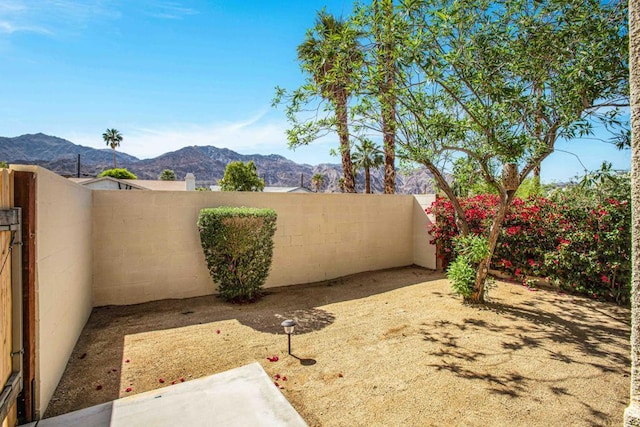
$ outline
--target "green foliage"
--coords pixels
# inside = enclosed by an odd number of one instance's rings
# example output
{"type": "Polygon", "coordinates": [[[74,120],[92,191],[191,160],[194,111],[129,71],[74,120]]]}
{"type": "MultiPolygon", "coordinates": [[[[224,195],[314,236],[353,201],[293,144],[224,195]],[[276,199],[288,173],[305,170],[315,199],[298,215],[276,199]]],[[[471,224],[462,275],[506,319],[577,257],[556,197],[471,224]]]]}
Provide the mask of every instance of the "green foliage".
{"type": "Polygon", "coordinates": [[[457,253],[457,258],[447,267],[447,278],[452,282],[452,288],[456,294],[461,295],[466,300],[470,299],[474,291],[474,287],[477,269],[480,262],[490,254],[489,244],[486,238],[478,235],[469,235],[465,236],[459,236],[454,239],[454,246],[457,253]]]}
{"type": "Polygon", "coordinates": [[[208,267],[214,282],[218,284],[219,295],[226,301],[237,302],[253,302],[262,296],[262,288],[268,276],[272,261],[273,247],[273,236],[275,232],[277,216],[276,212],[270,209],[220,207],[201,209],[197,223],[202,246],[208,267]]]}
{"type": "Polygon", "coordinates": [[[108,129],[104,132],[102,136],[104,141],[105,141],[106,145],[111,147],[113,151],[113,155],[114,169],[118,168],[117,167],[116,160],[116,148],[119,147],[121,142],[122,142],[123,138],[122,134],[116,129],[108,129]]]}
{"type": "Polygon", "coordinates": [[[369,140],[365,139],[355,146],[352,156],[352,160],[354,169],[364,169],[365,173],[365,193],[371,193],[370,180],[370,169],[380,167],[384,162],[384,156],[378,145],[369,140]]]}
{"type": "Polygon", "coordinates": [[[314,187],[316,192],[317,192],[321,189],[324,184],[325,179],[324,175],[320,174],[321,173],[317,173],[312,176],[311,181],[313,187],[314,187]]]}
{"type": "Polygon", "coordinates": [[[174,171],[169,169],[164,169],[166,170],[163,170],[159,177],[160,180],[167,181],[175,181],[176,179],[176,175],[174,171]]]}
{"type": "Polygon", "coordinates": [[[212,190],[208,187],[196,187],[196,191],[206,192],[210,192],[212,190]]]}
{"type": "Polygon", "coordinates": [[[0,161],[0,168],[9,168],[9,166],[7,162],[5,161],[0,161]]]}
{"type": "MultiPolygon", "coordinates": [[[[631,232],[630,179],[628,173],[613,173],[603,176],[602,170],[588,175],[600,177],[585,186],[578,182],[551,192],[547,198],[535,197],[523,200],[516,198],[505,216],[504,224],[495,252],[492,268],[502,270],[529,287],[531,277],[546,278],[561,289],[595,298],[612,300],[622,304],[628,303],[630,296],[631,270],[631,232]]],[[[456,243],[458,231],[453,208],[450,201],[442,197],[428,210],[437,216],[437,222],[431,231],[445,265],[461,250],[456,243]]],[[[486,235],[499,201],[495,195],[479,195],[460,201],[472,233],[486,235]]]]}
{"type": "Polygon", "coordinates": [[[219,182],[222,191],[263,191],[264,187],[264,180],[259,177],[254,162],[250,161],[246,164],[240,161],[233,161],[228,164],[225,170],[224,177],[219,182]]]}
{"type": "Polygon", "coordinates": [[[349,22],[338,19],[322,10],[318,14],[314,27],[308,31],[304,41],[297,48],[298,58],[302,70],[306,78],[303,85],[291,92],[277,86],[273,106],[284,103],[286,116],[292,126],[287,132],[290,149],[306,145],[330,132],[336,132],[339,138],[341,159],[346,192],[355,192],[355,181],[352,168],[350,151],[348,113],[349,100],[357,86],[363,59],[357,33],[349,22]],[[311,116],[307,115],[309,105],[317,104],[310,109],[316,112],[311,116]]]}
{"type": "Polygon", "coordinates": [[[107,176],[112,177],[118,179],[137,179],[137,176],[125,168],[114,168],[105,170],[98,175],[98,177],[102,177],[107,176]]]}
{"type": "Polygon", "coordinates": [[[456,294],[460,295],[465,299],[472,297],[475,282],[476,270],[470,263],[468,259],[462,256],[458,256],[447,268],[447,277],[450,281],[453,290],[456,294]]]}

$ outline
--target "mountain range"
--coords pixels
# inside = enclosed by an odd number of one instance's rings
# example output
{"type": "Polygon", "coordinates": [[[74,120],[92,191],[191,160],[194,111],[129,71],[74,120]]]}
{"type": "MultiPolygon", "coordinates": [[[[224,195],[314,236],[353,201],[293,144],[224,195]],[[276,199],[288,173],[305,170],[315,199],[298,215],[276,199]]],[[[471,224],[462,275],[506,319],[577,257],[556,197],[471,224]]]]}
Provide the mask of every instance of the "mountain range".
{"type": "MultiPolygon", "coordinates": [[[[312,175],[319,173],[325,177],[321,192],[339,192],[338,180],[342,175],[341,164],[321,164],[317,165],[299,164],[279,155],[243,155],[228,149],[211,146],[190,146],[149,159],[139,159],[120,151],[116,152],[117,165],[127,169],[137,175],[139,179],[156,179],[164,169],[172,169],[180,180],[189,172],[194,173],[198,187],[215,184],[223,177],[227,163],[234,161],[253,161],[256,165],[258,173],[265,181],[266,186],[289,187],[302,186],[310,188],[312,175]]],[[[63,176],[69,177],[73,176],[92,177],[113,166],[113,152],[110,148],[98,149],[77,145],[65,139],[38,133],[12,137],[0,137],[0,159],[9,163],[39,165],[63,176]]],[[[409,172],[397,171],[396,184],[396,192],[402,194],[416,194],[433,192],[433,181],[429,172],[425,169],[419,169],[409,172]]],[[[371,170],[371,185],[373,193],[382,193],[384,186],[383,169],[371,170]]],[[[358,192],[364,192],[364,172],[360,171],[357,176],[356,187],[358,192]]]]}

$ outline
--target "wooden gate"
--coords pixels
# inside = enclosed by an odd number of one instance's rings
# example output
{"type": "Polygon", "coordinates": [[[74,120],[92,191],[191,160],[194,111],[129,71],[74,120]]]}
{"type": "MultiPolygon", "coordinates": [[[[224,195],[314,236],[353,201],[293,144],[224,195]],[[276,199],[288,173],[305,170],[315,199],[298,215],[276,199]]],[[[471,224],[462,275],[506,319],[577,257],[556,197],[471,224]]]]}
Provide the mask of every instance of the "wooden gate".
{"type": "MultiPolygon", "coordinates": [[[[13,249],[21,240],[20,217],[20,210],[12,209],[13,203],[13,177],[8,169],[0,169],[0,176],[0,422],[2,427],[14,427],[17,423],[16,398],[22,387],[21,351],[21,318],[20,308],[22,304],[20,279],[12,278],[12,264],[15,260],[13,249]]],[[[20,257],[18,248],[18,258],[20,257]]]]}

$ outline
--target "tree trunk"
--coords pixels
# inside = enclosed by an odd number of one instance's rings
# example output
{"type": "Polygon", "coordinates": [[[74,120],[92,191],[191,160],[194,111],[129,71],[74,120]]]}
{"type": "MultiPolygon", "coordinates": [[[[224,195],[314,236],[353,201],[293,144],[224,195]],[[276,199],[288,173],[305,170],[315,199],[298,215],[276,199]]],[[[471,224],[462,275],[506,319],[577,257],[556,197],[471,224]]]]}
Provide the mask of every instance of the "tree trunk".
{"type": "Polygon", "coordinates": [[[489,249],[489,255],[484,259],[479,264],[474,287],[473,295],[466,301],[472,303],[485,303],[485,285],[488,272],[498,239],[499,238],[506,212],[513,199],[514,191],[509,191],[508,194],[501,195],[500,200],[500,204],[493,220],[488,239],[489,249]]]}
{"type": "Polygon", "coordinates": [[[113,157],[114,169],[117,168],[116,159],[116,151],[114,147],[113,150],[113,157]]]}
{"type": "Polygon", "coordinates": [[[370,169],[369,167],[365,167],[365,192],[366,194],[370,194],[371,193],[370,180],[370,169]]]}
{"type": "Polygon", "coordinates": [[[393,4],[392,0],[382,0],[382,23],[381,39],[379,43],[380,54],[379,59],[383,66],[383,81],[380,98],[382,113],[382,125],[384,148],[385,161],[384,172],[384,194],[395,194],[395,143],[396,125],[395,121],[396,107],[396,101],[394,93],[395,85],[395,70],[396,66],[393,53],[394,47],[394,37],[392,24],[394,19],[393,4]]]}
{"type": "Polygon", "coordinates": [[[533,185],[536,196],[540,194],[540,176],[541,168],[540,164],[537,164],[533,169],[533,185]]]}
{"type": "Polygon", "coordinates": [[[461,234],[465,236],[469,234],[469,228],[466,220],[465,213],[461,206],[457,197],[436,166],[428,160],[423,160],[421,163],[431,172],[435,179],[438,186],[446,195],[453,205],[456,216],[456,224],[461,234]]]}
{"type": "Polygon", "coordinates": [[[347,103],[347,97],[345,91],[341,91],[337,94],[336,105],[337,129],[339,137],[344,181],[344,191],[348,193],[355,193],[355,180],[351,158],[348,126],[347,103]]]}

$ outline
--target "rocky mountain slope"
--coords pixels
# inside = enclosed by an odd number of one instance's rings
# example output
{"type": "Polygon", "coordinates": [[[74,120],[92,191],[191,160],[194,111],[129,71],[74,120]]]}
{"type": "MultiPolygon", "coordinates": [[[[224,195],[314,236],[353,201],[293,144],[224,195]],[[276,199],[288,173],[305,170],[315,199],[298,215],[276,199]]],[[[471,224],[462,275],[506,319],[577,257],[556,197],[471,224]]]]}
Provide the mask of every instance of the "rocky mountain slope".
{"type": "MultiPolygon", "coordinates": [[[[180,180],[189,172],[195,174],[198,186],[214,184],[222,177],[227,164],[232,161],[254,161],[267,186],[300,186],[311,187],[311,177],[318,172],[326,178],[321,191],[328,192],[339,192],[338,181],[342,174],[341,164],[320,164],[315,166],[297,163],[278,155],[243,155],[228,149],[209,146],[190,146],[152,158],[141,160],[121,152],[117,152],[118,167],[125,167],[142,179],[157,179],[163,169],[173,169],[180,180]]],[[[112,150],[108,148],[99,150],[74,144],[64,139],[39,133],[24,135],[12,138],[0,137],[0,159],[10,163],[37,164],[63,176],[76,176],[78,167],[78,154],[80,154],[80,176],[95,176],[103,170],[112,167],[112,150]]],[[[407,173],[397,172],[396,193],[417,194],[433,191],[433,182],[429,173],[424,168],[407,173]]],[[[383,178],[383,169],[371,170],[372,188],[373,193],[381,193],[384,187],[383,178]]],[[[360,171],[357,176],[357,192],[364,192],[364,172],[360,171]]]]}

